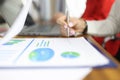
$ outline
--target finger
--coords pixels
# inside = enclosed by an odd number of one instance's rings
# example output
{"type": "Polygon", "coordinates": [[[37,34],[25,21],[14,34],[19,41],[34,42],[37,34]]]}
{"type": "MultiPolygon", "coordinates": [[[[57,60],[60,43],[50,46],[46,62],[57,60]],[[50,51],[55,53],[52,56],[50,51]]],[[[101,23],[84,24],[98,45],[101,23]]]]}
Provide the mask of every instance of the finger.
{"type": "Polygon", "coordinates": [[[71,28],[70,31],[70,36],[75,36],[75,37],[79,35],[83,35],[82,34],[81,32],[71,28]]]}
{"type": "Polygon", "coordinates": [[[66,23],[65,19],[66,21],[66,16],[62,16],[64,17],[59,17],[61,18],[57,19],[57,23],[63,26],[68,24],[66,23]]]}
{"type": "Polygon", "coordinates": [[[69,32],[70,36],[74,36],[75,34],[75,30],[71,28],[70,29],[70,34],[69,32]]]}
{"type": "Polygon", "coordinates": [[[81,19],[81,21],[80,19],[77,25],[76,24],[75,30],[78,32],[83,32],[86,27],[86,25],[85,21],[81,19]]]}
{"type": "MultiPolygon", "coordinates": [[[[70,32],[69,30],[69,36],[74,36],[75,34],[75,30],[71,28],[69,28],[70,32]]],[[[64,35],[65,36],[69,37],[68,36],[67,28],[66,30],[65,28],[63,32],[62,32],[64,35]]]]}
{"type": "Polygon", "coordinates": [[[62,36],[67,36],[67,31],[66,33],[67,29],[62,26],[60,28],[62,36]]]}
{"type": "Polygon", "coordinates": [[[71,18],[70,21],[69,25],[68,23],[69,27],[74,27],[78,24],[79,20],[76,18],[71,18]]]}

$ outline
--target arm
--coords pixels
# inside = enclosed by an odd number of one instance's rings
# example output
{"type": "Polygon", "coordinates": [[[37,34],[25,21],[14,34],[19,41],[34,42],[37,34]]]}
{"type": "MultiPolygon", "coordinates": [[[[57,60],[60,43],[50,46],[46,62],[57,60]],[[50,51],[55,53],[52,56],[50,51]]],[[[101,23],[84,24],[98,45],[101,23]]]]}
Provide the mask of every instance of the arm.
{"type": "Polygon", "coordinates": [[[120,10],[119,9],[120,5],[120,1],[118,0],[116,0],[112,7],[112,8],[109,15],[107,19],[99,21],[87,21],[88,27],[88,34],[100,36],[106,36],[113,35],[119,32],[120,32],[120,10]]]}
{"type": "MultiPolygon", "coordinates": [[[[119,11],[120,1],[118,0],[116,0],[116,1],[113,5],[109,15],[107,18],[107,19],[99,21],[87,21],[88,29],[87,33],[91,35],[103,36],[107,36],[116,34],[116,33],[120,32],[120,27],[119,29],[120,25],[120,9],[119,11]]],[[[81,33],[83,33],[86,28],[86,25],[84,20],[82,19],[75,19],[71,18],[70,23],[71,21],[72,25],[69,25],[72,35],[74,35],[78,32],[81,33]]],[[[58,24],[62,25],[61,31],[63,34],[64,36],[65,34],[65,30],[63,29],[65,29],[67,25],[66,26],[67,22],[66,24],[64,16],[62,19],[62,17],[58,19],[57,22],[58,24]]]]}

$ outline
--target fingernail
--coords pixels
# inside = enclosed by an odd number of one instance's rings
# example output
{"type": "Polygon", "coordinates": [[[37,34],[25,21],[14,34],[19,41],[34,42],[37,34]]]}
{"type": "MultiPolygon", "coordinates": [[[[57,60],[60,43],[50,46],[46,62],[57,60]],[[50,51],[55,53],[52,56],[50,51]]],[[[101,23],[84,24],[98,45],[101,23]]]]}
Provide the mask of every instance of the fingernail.
{"type": "Polygon", "coordinates": [[[64,25],[65,30],[68,26],[66,25],[64,25]]]}
{"type": "Polygon", "coordinates": [[[73,30],[71,30],[70,33],[70,35],[75,35],[75,31],[73,30]]]}
{"type": "Polygon", "coordinates": [[[67,25],[69,25],[69,27],[73,27],[73,23],[71,22],[67,25]]]}

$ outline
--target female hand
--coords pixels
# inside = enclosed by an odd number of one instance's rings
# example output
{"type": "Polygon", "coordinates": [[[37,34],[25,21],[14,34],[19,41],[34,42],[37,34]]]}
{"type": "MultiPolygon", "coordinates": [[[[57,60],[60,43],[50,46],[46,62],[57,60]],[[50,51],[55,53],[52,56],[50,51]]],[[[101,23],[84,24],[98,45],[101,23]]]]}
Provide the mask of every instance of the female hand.
{"type": "Polygon", "coordinates": [[[77,36],[83,33],[85,30],[87,26],[86,21],[82,19],[74,18],[70,18],[70,22],[68,24],[66,21],[66,16],[62,16],[57,19],[57,23],[60,25],[61,33],[63,36],[67,36],[67,28],[69,28],[70,32],[69,30],[69,35],[72,36],[77,36]]]}

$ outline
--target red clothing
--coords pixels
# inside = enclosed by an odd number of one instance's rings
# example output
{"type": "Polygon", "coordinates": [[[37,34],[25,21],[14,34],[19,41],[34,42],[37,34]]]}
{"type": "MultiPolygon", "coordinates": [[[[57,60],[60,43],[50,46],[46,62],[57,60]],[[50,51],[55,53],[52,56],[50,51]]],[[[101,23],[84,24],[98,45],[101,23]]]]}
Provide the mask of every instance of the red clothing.
{"type": "MultiPolygon", "coordinates": [[[[87,0],[87,4],[85,12],[82,17],[83,18],[87,20],[101,20],[106,19],[109,14],[110,11],[113,4],[115,0],[87,0]]],[[[106,50],[111,53],[111,55],[115,56],[120,47],[120,40],[108,40],[110,41],[106,42],[105,47],[106,50]]],[[[94,36],[93,38],[100,44],[102,45],[103,41],[104,41],[104,37],[98,37],[94,36]]]]}
{"type": "Polygon", "coordinates": [[[116,56],[118,51],[119,51],[120,47],[120,40],[116,39],[118,40],[113,40],[115,39],[107,41],[105,45],[105,49],[110,53],[112,54],[110,55],[116,56]]]}
{"type": "Polygon", "coordinates": [[[105,19],[108,15],[112,6],[112,5],[114,2],[114,0],[87,0],[86,6],[87,4],[85,12],[82,17],[85,19],[90,20],[98,20],[105,19]]]}

